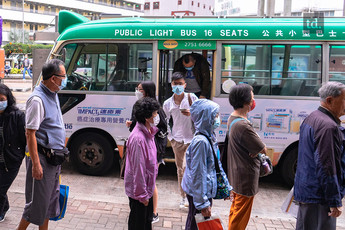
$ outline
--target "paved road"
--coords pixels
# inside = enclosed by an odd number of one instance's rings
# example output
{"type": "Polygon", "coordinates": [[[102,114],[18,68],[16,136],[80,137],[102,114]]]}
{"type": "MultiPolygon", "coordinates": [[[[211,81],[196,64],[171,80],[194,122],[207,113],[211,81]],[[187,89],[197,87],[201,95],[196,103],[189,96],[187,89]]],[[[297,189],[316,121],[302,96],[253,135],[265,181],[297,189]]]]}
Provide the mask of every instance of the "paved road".
{"type": "MultiPolygon", "coordinates": [[[[63,165],[62,178],[62,183],[70,186],[70,194],[66,216],[63,220],[51,223],[50,229],[62,230],[73,229],[99,230],[104,229],[127,229],[127,220],[129,211],[128,200],[124,192],[124,187],[123,180],[119,179],[118,167],[115,167],[108,175],[101,177],[96,177],[81,175],[74,170],[70,164],[63,165]]],[[[273,175],[260,181],[260,192],[255,198],[251,217],[247,230],[253,230],[294,229],[295,223],[295,219],[286,214],[282,213],[280,209],[281,205],[290,190],[280,183],[281,179],[277,176],[273,175]]],[[[177,187],[176,172],[175,165],[169,164],[160,168],[160,173],[158,177],[157,184],[159,191],[159,205],[158,210],[160,218],[159,222],[153,225],[155,230],[166,229],[184,229],[187,214],[187,210],[178,208],[179,198],[177,187]]],[[[25,165],[23,164],[19,173],[8,194],[10,201],[11,209],[4,222],[0,223],[0,230],[15,229],[21,216],[23,208],[25,203],[24,199],[25,165]]],[[[218,213],[221,217],[225,226],[227,226],[227,218],[231,204],[229,201],[215,200],[213,210],[218,213]]],[[[19,107],[25,107],[25,102],[31,91],[27,92],[14,92],[19,107]]],[[[345,230],[345,213],[338,220],[337,229],[345,230]]],[[[18,84],[24,87],[27,82],[9,82],[8,84],[18,84]]],[[[38,229],[32,226],[28,229],[38,229]]]]}

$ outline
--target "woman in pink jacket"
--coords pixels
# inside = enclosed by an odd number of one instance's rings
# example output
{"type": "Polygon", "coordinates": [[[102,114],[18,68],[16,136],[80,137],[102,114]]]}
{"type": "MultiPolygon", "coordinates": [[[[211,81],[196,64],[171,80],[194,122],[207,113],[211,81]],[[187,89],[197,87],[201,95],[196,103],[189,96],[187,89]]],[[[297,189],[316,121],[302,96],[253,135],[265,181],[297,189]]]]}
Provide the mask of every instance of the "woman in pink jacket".
{"type": "Polygon", "coordinates": [[[124,181],[125,179],[125,190],[126,194],[129,198],[130,214],[129,213],[128,228],[130,230],[136,230],[140,229],[145,230],[151,230],[152,228],[153,200],[152,199],[158,167],[157,162],[157,152],[154,137],[158,130],[155,126],[159,123],[159,116],[157,116],[157,112],[160,106],[156,100],[148,97],[144,97],[136,102],[134,106],[135,116],[137,123],[130,135],[127,144],[127,154],[124,181]]]}

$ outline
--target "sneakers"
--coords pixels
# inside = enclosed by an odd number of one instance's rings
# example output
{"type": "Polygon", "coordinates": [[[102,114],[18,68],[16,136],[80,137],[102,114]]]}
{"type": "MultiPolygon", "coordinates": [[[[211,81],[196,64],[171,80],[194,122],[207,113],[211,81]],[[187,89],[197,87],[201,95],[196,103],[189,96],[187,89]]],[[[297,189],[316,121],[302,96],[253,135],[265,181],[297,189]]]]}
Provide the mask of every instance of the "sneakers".
{"type": "Polygon", "coordinates": [[[5,220],[6,212],[2,215],[0,215],[0,222],[3,222],[5,220]]]}
{"type": "Polygon", "coordinates": [[[189,204],[187,199],[186,198],[182,198],[182,199],[179,206],[181,208],[185,208],[189,207],[189,204]]]}
{"type": "Polygon", "coordinates": [[[157,223],[159,220],[158,212],[156,215],[153,213],[152,224],[157,223]]]}
{"type": "Polygon", "coordinates": [[[9,209],[6,211],[5,211],[3,215],[0,215],[0,222],[3,222],[5,219],[6,214],[11,210],[9,209]]]}

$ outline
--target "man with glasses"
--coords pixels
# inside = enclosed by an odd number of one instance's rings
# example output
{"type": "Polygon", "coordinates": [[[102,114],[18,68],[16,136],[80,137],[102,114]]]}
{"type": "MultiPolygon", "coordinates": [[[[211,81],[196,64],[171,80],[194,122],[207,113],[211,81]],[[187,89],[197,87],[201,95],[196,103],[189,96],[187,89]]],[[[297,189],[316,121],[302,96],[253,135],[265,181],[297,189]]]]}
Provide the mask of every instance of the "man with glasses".
{"type": "Polygon", "coordinates": [[[26,105],[26,136],[29,153],[26,159],[27,168],[25,196],[26,194],[26,202],[22,218],[18,227],[18,230],[26,229],[30,223],[38,225],[40,230],[47,230],[49,219],[58,216],[60,212],[59,205],[59,177],[61,169],[61,165],[52,164],[47,157],[48,153],[52,153],[52,150],[57,151],[62,151],[68,155],[68,151],[65,147],[65,131],[64,124],[57,94],[59,90],[66,86],[67,79],[64,64],[61,60],[53,59],[44,64],[42,71],[43,81],[35,88],[26,105]]]}

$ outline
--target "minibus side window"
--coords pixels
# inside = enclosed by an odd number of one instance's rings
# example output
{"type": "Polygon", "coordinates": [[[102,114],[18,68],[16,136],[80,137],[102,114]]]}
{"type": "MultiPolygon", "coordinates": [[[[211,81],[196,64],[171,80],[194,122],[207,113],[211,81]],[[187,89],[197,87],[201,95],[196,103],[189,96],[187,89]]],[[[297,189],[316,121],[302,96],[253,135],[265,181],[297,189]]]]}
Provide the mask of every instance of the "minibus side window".
{"type": "Polygon", "coordinates": [[[228,93],[231,86],[235,84],[246,83],[252,85],[255,95],[269,95],[292,96],[315,96],[315,92],[321,86],[321,65],[322,67],[321,45],[252,45],[224,44],[222,50],[222,71],[221,75],[222,93],[228,93]]]}
{"type": "Polygon", "coordinates": [[[93,43],[87,44],[78,44],[73,54],[68,53],[69,49],[66,49],[66,57],[71,56],[70,58],[69,67],[67,68],[68,82],[67,86],[64,90],[77,90],[100,91],[121,91],[134,92],[139,82],[143,81],[152,80],[152,44],[139,44],[123,43],[97,44],[93,43]]]}
{"type": "Polygon", "coordinates": [[[330,46],[329,71],[329,80],[332,81],[338,81],[344,83],[345,83],[345,46],[341,45],[332,45],[330,46]]]}

